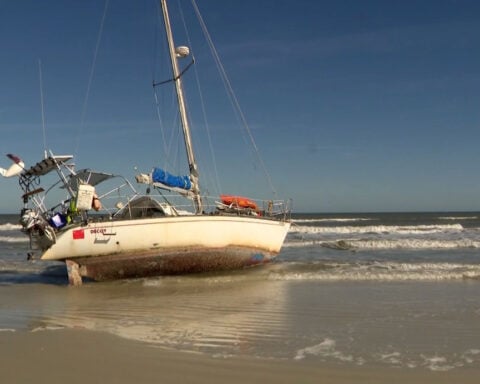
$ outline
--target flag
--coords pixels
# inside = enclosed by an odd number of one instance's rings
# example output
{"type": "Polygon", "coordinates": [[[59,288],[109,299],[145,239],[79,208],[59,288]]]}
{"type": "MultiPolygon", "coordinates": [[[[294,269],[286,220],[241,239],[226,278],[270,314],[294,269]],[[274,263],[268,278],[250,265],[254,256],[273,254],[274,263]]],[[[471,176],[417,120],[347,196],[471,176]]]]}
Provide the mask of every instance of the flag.
{"type": "Polygon", "coordinates": [[[78,229],[80,230],[75,230],[72,232],[73,236],[73,239],[76,240],[80,239],[84,239],[84,230],[82,229],[78,229]]]}

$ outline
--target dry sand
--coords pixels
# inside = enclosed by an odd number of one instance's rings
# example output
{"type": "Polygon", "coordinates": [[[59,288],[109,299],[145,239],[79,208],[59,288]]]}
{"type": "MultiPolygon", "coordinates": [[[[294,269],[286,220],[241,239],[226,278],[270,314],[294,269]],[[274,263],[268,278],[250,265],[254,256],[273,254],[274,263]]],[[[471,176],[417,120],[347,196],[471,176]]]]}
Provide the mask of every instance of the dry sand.
{"type": "Polygon", "coordinates": [[[432,372],[425,369],[405,369],[365,366],[359,367],[346,365],[322,364],[305,361],[285,361],[248,358],[214,358],[196,354],[161,349],[149,344],[127,340],[111,335],[80,330],[56,330],[33,332],[0,332],[0,380],[1,384],[20,383],[50,384],[61,383],[130,383],[134,384],[147,383],[273,383],[366,383],[370,384],[381,383],[463,383],[478,383],[480,372],[476,369],[463,368],[446,372],[432,372]]]}

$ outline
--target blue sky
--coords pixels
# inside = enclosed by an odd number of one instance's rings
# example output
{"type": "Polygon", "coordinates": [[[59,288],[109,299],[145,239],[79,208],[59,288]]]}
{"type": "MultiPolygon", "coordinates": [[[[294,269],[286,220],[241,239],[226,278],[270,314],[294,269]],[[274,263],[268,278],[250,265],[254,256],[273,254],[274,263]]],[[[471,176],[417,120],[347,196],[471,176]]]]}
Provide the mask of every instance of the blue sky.
{"type": "MultiPolygon", "coordinates": [[[[382,1],[245,0],[241,1],[196,0],[200,8],[279,197],[293,198],[295,211],[334,212],[460,210],[480,210],[480,180],[478,176],[480,128],[480,2],[464,0],[382,1]]],[[[164,162],[151,83],[164,79],[157,70],[159,42],[155,0],[110,0],[92,78],[92,64],[105,2],[97,0],[15,1],[0,1],[0,133],[0,166],[8,166],[7,152],[19,155],[29,166],[40,159],[44,150],[38,64],[41,59],[47,147],[58,154],[75,153],[79,168],[89,167],[134,176],[134,165],[143,172],[164,162]]],[[[211,133],[220,148],[215,154],[221,186],[218,192],[246,194],[255,197],[270,192],[259,180],[260,165],[250,158],[242,161],[234,146],[244,140],[230,130],[226,107],[218,100],[208,73],[202,91],[217,104],[208,118],[211,133]]],[[[0,179],[0,212],[16,212],[21,206],[16,179],[0,179]]],[[[204,47],[193,29],[191,38],[199,72],[204,67],[204,47]]],[[[200,173],[209,181],[212,167],[201,163],[200,173]]],[[[182,29],[175,30],[177,44],[186,44],[182,29]]],[[[208,147],[204,139],[198,139],[198,152],[208,147]]],[[[195,82],[192,70],[188,71],[184,81],[195,82]]],[[[200,108],[192,105],[192,121],[200,108]]],[[[170,7],[175,11],[177,0],[170,7]]]]}

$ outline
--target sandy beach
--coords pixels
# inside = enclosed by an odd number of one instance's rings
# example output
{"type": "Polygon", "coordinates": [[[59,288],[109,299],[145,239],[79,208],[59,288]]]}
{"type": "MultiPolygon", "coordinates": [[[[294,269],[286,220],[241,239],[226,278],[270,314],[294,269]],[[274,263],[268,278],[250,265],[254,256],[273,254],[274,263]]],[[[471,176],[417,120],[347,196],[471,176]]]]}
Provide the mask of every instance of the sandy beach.
{"type": "Polygon", "coordinates": [[[462,244],[475,244],[479,241],[480,215],[451,215],[437,214],[340,217],[310,216],[298,221],[297,232],[292,233],[290,242],[297,245],[285,248],[277,263],[257,269],[232,273],[164,277],[86,284],[79,289],[68,286],[64,266],[26,261],[27,241],[20,242],[11,217],[4,218],[0,264],[0,383],[320,383],[477,383],[480,376],[480,268],[477,248],[462,248],[462,244]],[[317,240],[336,245],[348,238],[355,250],[340,250],[317,245],[317,240]],[[414,244],[417,248],[399,249],[414,244]],[[360,243],[374,248],[362,249],[360,243]]]}
{"type": "Polygon", "coordinates": [[[268,383],[409,383],[477,383],[479,371],[475,369],[466,369],[449,372],[433,372],[422,369],[402,369],[366,366],[357,367],[300,361],[288,361],[246,358],[213,358],[198,354],[164,350],[146,343],[126,340],[112,335],[81,330],[55,330],[34,332],[9,332],[5,331],[0,333],[0,366],[2,383],[58,383],[62,382],[75,383],[268,383]]]}

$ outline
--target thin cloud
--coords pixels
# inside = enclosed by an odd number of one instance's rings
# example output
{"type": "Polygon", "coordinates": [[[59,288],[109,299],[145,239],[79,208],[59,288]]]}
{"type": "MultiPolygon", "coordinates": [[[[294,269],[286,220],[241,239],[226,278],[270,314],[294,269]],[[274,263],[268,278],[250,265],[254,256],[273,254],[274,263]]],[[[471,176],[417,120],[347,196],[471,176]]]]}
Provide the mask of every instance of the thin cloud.
{"type": "Polygon", "coordinates": [[[313,60],[316,59],[355,54],[381,54],[420,49],[434,50],[439,49],[462,49],[478,47],[478,40],[473,37],[478,35],[478,24],[470,22],[445,22],[441,23],[388,28],[365,32],[339,35],[335,36],[316,36],[310,39],[301,39],[287,41],[283,40],[261,39],[227,46],[222,49],[221,53],[226,57],[235,56],[235,60],[239,60],[244,65],[260,65],[271,64],[279,59],[298,60],[299,55],[313,60]]]}

